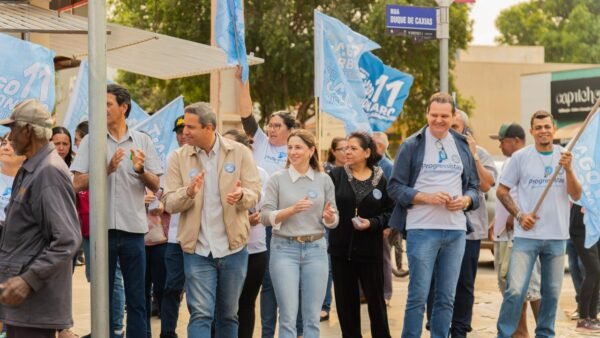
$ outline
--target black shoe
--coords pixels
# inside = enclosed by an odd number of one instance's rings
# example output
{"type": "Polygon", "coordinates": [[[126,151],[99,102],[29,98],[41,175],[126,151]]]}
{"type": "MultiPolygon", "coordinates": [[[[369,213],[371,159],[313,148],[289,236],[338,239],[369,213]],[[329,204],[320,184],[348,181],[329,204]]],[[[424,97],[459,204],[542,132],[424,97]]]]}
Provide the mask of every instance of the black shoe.
{"type": "Polygon", "coordinates": [[[326,321],[329,319],[329,312],[322,310],[320,314],[320,320],[321,322],[326,321]]]}

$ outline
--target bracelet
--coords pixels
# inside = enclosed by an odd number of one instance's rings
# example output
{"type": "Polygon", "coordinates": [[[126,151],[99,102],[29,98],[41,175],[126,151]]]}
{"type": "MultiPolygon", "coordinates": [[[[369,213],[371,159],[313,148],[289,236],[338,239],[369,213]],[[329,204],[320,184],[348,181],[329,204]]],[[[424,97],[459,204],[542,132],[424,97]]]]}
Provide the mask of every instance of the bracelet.
{"type": "Polygon", "coordinates": [[[480,161],[480,159],[478,155],[479,154],[473,154],[473,157],[475,161],[480,161]]]}

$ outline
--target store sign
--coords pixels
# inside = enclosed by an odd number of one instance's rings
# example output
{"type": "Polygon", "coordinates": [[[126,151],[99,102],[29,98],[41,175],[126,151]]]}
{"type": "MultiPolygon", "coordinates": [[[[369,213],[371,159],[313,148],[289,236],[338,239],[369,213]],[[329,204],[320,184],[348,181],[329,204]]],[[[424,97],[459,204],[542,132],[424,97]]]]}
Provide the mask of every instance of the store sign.
{"type": "Polygon", "coordinates": [[[591,78],[584,78],[568,80],[554,81],[551,82],[551,112],[556,120],[583,120],[590,111],[597,100],[600,99],[600,77],[595,77],[591,78]]]}

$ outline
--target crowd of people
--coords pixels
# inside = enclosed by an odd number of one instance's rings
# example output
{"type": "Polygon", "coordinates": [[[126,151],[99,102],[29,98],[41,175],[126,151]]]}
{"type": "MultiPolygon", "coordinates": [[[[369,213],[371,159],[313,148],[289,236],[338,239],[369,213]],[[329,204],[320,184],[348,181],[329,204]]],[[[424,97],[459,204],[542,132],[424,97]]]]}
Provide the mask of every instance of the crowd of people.
{"type": "MultiPolygon", "coordinates": [[[[392,293],[389,237],[405,237],[410,276],[401,337],[421,338],[424,326],[434,338],[466,337],[472,329],[475,283],[482,239],[494,239],[495,267],[503,300],[497,323],[497,338],[529,337],[526,314],[529,303],[536,320],[535,337],[554,337],[557,307],[562,284],[565,252],[570,242],[575,263],[580,268],[575,331],[591,333],[600,332],[597,316],[600,269],[598,242],[591,248],[584,248],[583,209],[575,203],[583,191],[572,170],[572,154],[552,141],[556,126],[551,113],[536,111],[530,120],[531,146],[525,143],[525,129],[516,123],[502,125],[495,138],[507,159],[499,172],[489,152],[478,145],[467,114],[457,109],[452,96],[439,92],[430,97],[425,114],[428,124],[403,141],[393,162],[387,155],[387,134],[355,132],[332,140],[326,161],[322,163],[314,134],[299,127],[290,111],[273,112],[262,130],[254,116],[249,86],[238,79],[240,90],[240,113],[243,130],[217,131],[217,117],[209,104],[201,102],[188,105],[172,127],[180,147],[169,155],[167,163],[161,163],[149,135],[126,126],[132,102],[128,90],[112,83],[107,86],[107,112],[108,238],[110,326],[111,337],[152,337],[150,319],[154,310],[161,317],[160,337],[177,337],[179,307],[184,294],[190,316],[187,325],[187,337],[252,337],[259,319],[262,337],[273,337],[278,321],[280,338],[320,337],[320,322],[329,319],[333,294],[342,337],[361,337],[361,303],[367,303],[371,337],[391,337],[387,312],[392,293]],[[489,224],[484,198],[493,186],[498,196],[493,223],[489,224]],[[562,167],[539,210],[533,209],[558,164],[562,167]],[[259,298],[260,316],[255,314],[259,298]]],[[[0,140],[0,216],[2,223],[0,242],[0,315],[9,337],[74,337],[71,304],[72,272],[79,249],[84,249],[86,278],[90,281],[90,240],[89,154],[93,151],[86,121],[78,126],[73,139],[65,127],[52,127],[50,114],[38,100],[25,100],[0,124],[10,126],[10,133],[0,140]]]]}

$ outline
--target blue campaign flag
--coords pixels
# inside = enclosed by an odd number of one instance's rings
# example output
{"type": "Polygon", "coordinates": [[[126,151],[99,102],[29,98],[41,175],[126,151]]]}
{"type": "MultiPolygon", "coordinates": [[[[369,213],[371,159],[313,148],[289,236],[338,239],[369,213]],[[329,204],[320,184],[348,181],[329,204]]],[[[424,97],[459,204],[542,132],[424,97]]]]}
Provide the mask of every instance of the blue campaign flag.
{"type": "Polygon", "coordinates": [[[583,192],[578,203],[584,207],[584,219],[586,234],[584,246],[588,249],[600,239],[600,109],[595,114],[575,145],[572,150],[573,157],[572,166],[576,176],[581,183],[583,192]]]}
{"type": "Polygon", "coordinates": [[[359,69],[359,61],[363,53],[380,47],[379,45],[362,35],[353,31],[338,20],[323,14],[315,9],[315,96],[319,98],[320,110],[326,112],[343,121],[348,133],[358,130],[371,131],[367,115],[361,106],[366,95],[365,89],[359,69]]]}
{"type": "Polygon", "coordinates": [[[388,128],[397,118],[401,112],[405,101],[409,94],[413,81],[413,77],[409,74],[407,74],[386,65],[376,56],[372,52],[367,52],[362,55],[359,62],[360,72],[363,77],[363,82],[365,87],[366,95],[363,100],[362,106],[366,113],[373,131],[378,131],[385,132],[388,128]]]}
{"type": "Polygon", "coordinates": [[[244,83],[248,81],[249,73],[248,63],[245,44],[245,28],[243,7],[242,0],[219,0],[217,3],[217,8],[215,20],[215,39],[219,47],[225,51],[227,56],[227,61],[229,65],[240,65],[242,68],[242,79],[244,83]]]}
{"type": "Polygon", "coordinates": [[[164,107],[136,126],[133,129],[145,132],[151,137],[160,160],[162,161],[164,167],[166,167],[167,161],[167,155],[173,150],[178,148],[175,131],[172,131],[172,127],[175,123],[176,119],[184,113],[184,105],[183,96],[179,96],[164,107]]]}
{"type": "Polygon", "coordinates": [[[7,118],[18,103],[31,98],[37,99],[47,106],[48,111],[52,112],[55,104],[55,89],[54,52],[42,46],[26,41],[21,40],[5,34],[0,34],[0,50],[2,54],[0,58],[0,119],[7,118]]]}
{"type": "MultiPolygon", "coordinates": [[[[88,80],[89,70],[89,66],[87,61],[83,60],[80,65],[78,76],[76,80],[75,86],[71,94],[70,102],[64,117],[62,124],[73,136],[78,123],[89,120],[89,84],[88,80]]],[[[140,123],[150,116],[136,103],[132,99],[131,103],[132,107],[127,121],[129,127],[133,127],[140,123]]]]}

